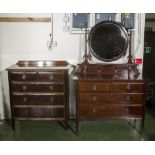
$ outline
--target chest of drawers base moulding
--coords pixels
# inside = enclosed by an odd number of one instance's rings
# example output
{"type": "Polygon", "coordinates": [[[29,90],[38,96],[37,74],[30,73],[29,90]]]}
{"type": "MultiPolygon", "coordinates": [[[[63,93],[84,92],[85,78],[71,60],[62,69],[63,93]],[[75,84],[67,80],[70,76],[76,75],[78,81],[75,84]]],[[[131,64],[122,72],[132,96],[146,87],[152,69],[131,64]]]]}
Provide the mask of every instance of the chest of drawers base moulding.
{"type": "Polygon", "coordinates": [[[15,120],[52,120],[63,121],[64,128],[68,128],[69,106],[69,98],[68,100],[69,87],[68,74],[70,67],[66,61],[56,61],[42,60],[44,61],[38,60],[40,61],[19,61],[14,65],[8,68],[7,67],[9,83],[10,101],[11,112],[12,128],[15,129],[15,120]]]}

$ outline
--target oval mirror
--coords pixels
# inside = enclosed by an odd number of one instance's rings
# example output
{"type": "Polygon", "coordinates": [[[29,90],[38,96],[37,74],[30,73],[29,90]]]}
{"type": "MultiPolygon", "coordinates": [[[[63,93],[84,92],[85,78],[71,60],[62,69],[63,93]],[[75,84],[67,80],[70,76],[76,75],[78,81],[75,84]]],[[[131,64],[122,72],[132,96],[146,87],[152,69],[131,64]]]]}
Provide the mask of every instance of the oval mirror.
{"type": "Polygon", "coordinates": [[[126,29],[119,23],[111,21],[104,21],[95,25],[91,30],[89,36],[89,41],[90,51],[97,59],[108,62],[111,61],[117,60],[118,59],[124,55],[126,54],[126,52],[128,45],[128,35],[126,29]]]}

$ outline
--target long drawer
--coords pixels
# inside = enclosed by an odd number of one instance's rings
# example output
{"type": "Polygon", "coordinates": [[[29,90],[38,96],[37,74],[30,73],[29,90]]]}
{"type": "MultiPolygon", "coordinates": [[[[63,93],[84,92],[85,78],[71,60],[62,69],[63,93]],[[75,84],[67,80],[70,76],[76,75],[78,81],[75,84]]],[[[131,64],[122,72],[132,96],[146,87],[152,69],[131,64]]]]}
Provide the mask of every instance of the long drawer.
{"type": "Polygon", "coordinates": [[[137,83],[123,82],[114,82],[116,83],[111,83],[111,91],[114,92],[143,92],[144,90],[144,83],[137,83]]]}
{"type": "Polygon", "coordinates": [[[110,84],[107,82],[80,82],[78,85],[78,91],[83,92],[89,91],[93,92],[97,92],[101,91],[106,92],[110,91],[110,84]]]}
{"type": "Polygon", "coordinates": [[[12,91],[15,92],[63,92],[64,90],[64,84],[57,84],[59,83],[55,84],[40,84],[42,83],[36,84],[30,84],[32,83],[26,84],[16,84],[18,83],[14,84],[13,82],[12,87],[12,91]]]}
{"type": "Polygon", "coordinates": [[[143,106],[111,106],[105,105],[103,106],[80,106],[79,109],[79,114],[80,118],[95,118],[112,117],[129,117],[127,118],[134,117],[142,117],[144,112],[144,110],[143,106]]]}
{"type": "Polygon", "coordinates": [[[14,108],[14,113],[15,117],[40,117],[44,118],[53,117],[64,117],[64,108],[59,108],[55,109],[57,108],[53,109],[49,108],[50,109],[46,108],[14,108]]]}
{"type": "Polygon", "coordinates": [[[64,95],[12,95],[12,101],[14,105],[64,105],[64,95]]]}
{"type": "Polygon", "coordinates": [[[92,104],[103,103],[101,104],[108,103],[125,103],[138,104],[142,104],[144,99],[143,100],[144,96],[143,93],[111,93],[113,94],[109,93],[79,93],[79,100],[80,104],[92,104]]]}

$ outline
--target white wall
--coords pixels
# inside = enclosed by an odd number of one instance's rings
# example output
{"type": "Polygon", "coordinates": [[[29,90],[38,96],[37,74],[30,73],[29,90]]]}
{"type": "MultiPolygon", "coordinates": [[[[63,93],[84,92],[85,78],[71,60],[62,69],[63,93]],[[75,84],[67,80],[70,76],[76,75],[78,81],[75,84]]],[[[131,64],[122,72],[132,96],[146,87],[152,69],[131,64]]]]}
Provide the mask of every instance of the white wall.
{"type": "MultiPolygon", "coordinates": [[[[47,46],[47,42],[49,39],[49,35],[51,28],[51,23],[0,23],[0,67],[2,72],[2,76],[0,86],[0,98],[2,99],[1,94],[3,94],[3,102],[0,100],[0,113],[2,113],[2,118],[4,118],[4,114],[9,117],[10,114],[9,109],[9,100],[8,96],[9,96],[7,73],[5,70],[7,67],[15,63],[19,60],[43,60],[50,59],[52,60],[63,59],[75,64],[82,59],[79,55],[81,50],[83,51],[83,37],[81,33],[81,35],[75,34],[71,34],[68,32],[63,32],[63,24],[64,26],[63,20],[64,14],[54,14],[53,18],[54,24],[54,40],[57,41],[57,47],[53,47],[50,51],[47,46]],[[2,89],[1,87],[2,84],[2,89]]],[[[144,31],[145,15],[141,13],[141,34],[140,45],[138,51],[136,51],[136,57],[143,57],[143,47],[144,31]]],[[[13,16],[20,17],[18,16],[48,17],[52,14],[28,14],[30,15],[24,14],[0,14],[0,16],[13,16]]],[[[135,42],[136,44],[138,35],[138,23],[136,23],[135,42]]]]}

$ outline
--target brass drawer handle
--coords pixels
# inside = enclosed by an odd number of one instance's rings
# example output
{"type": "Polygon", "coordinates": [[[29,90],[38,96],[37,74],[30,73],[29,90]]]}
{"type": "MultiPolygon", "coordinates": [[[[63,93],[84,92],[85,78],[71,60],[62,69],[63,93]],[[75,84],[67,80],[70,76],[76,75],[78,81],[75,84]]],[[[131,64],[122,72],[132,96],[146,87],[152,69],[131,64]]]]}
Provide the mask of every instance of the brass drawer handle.
{"type": "Polygon", "coordinates": [[[28,110],[26,110],[24,111],[25,115],[26,117],[28,113],[28,110]]]}
{"type": "Polygon", "coordinates": [[[92,90],[96,90],[97,89],[96,85],[93,85],[92,88],[92,90]]]}
{"type": "Polygon", "coordinates": [[[49,115],[54,115],[54,111],[52,110],[50,110],[49,113],[49,115]]]}
{"type": "Polygon", "coordinates": [[[128,90],[132,89],[131,88],[130,84],[128,84],[126,88],[128,90]]]}
{"type": "Polygon", "coordinates": [[[50,75],[49,78],[51,80],[55,79],[54,78],[53,75],[50,75]]]}
{"type": "Polygon", "coordinates": [[[93,96],[92,99],[94,102],[97,100],[96,96],[93,96]]]}
{"type": "Polygon", "coordinates": [[[50,87],[49,85],[49,89],[52,90],[55,88],[51,85],[50,87]]]}
{"type": "Polygon", "coordinates": [[[24,97],[23,100],[25,102],[27,102],[27,97],[24,97]]]}
{"type": "Polygon", "coordinates": [[[25,80],[26,79],[26,75],[22,75],[22,79],[25,80]]]}
{"type": "Polygon", "coordinates": [[[125,113],[128,114],[129,113],[129,109],[127,109],[129,108],[125,109],[125,113]]]}
{"type": "Polygon", "coordinates": [[[94,113],[96,113],[96,109],[94,107],[92,111],[94,113]]]}
{"type": "Polygon", "coordinates": [[[130,96],[126,96],[126,101],[130,101],[130,96]]]}
{"type": "Polygon", "coordinates": [[[27,86],[23,85],[22,88],[22,89],[24,92],[27,88],[27,86]]]}
{"type": "Polygon", "coordinates": [[[50,99],[50,102],[53,102],[54,100],[52,96],[50,99]]]}

